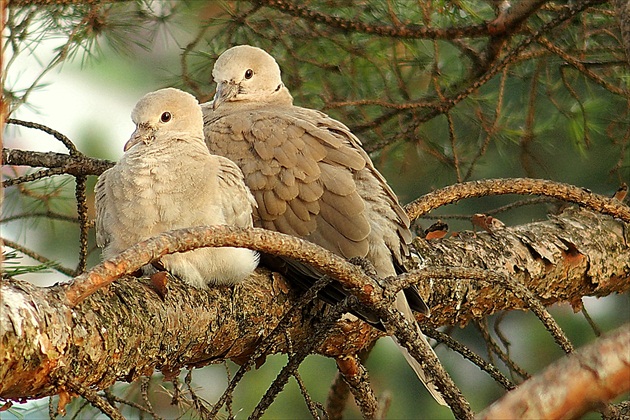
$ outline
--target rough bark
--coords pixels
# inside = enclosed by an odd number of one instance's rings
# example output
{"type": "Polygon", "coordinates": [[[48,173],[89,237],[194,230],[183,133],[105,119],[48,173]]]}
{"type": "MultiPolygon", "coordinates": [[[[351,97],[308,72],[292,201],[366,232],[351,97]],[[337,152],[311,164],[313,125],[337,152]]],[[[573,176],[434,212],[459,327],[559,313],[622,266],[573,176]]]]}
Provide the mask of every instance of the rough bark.
{"type": "Polygon", "coordinates": [[[630,342],[630,324],[626,324],[603,338],[554,364],[535,377],[530,379],[475,417],[481,419],[530,418],[561,419],[578,418],[587,412],[601,406],[602,402],[610,400],[630,390],[630,353],[628,349],[630,342]]]}
{"type": "MultiPolygon", "coordinates": [[[[56,385],[68,379],[99,390],[118,380],[129,381],[158,369],[168,376],[187,366],[194,366],[231,359],[241,362],[255,350],[296,301],[296,296],[283,280],[262,269],[246,283],[233,288],[193,289],[171,279],[163,301],[145,279],[123,278],[95,292],[73,308],[67,304],[66,288],[59,285],[43,289],[18,281],[3,281],[0,285],[2,296],[0,312],[0,397],[7,399],[35,398],[58,393],[64,388],[56,385]]],[[[546,304],[567,301],[577,304],[581,296],[603,296],[630,288],[630,269],[629,224],[587,211],[572,211],[543,222],[503,229],[494,233],[462,234],[456,238],[416,243],[427,264],[438,268],[427,268],[416,276],[407,276],[401,284],[415,278],[432,308],[431,325],[460,324],[498,311],[524,308],[524,300],[505,290],[505,283],[496,280],[496,276],[482,274],[496,272],[509,275],[512,281],[524,284],[546,304]],[[466,271],[466,267],[487,270],[466,271]],[[463,267],[447,270],[439,267],[463,267]]],[[[376,330],[360,322],[339,323],[317,351],[328,356],[351,355],[364,348],[378,336],[376,330]]],[[[323,309],[317,305],[299,307],[292,315],[291,328],[274,338],[265,354],[286,351],[287,335],[294,347],[313,333],[313,318],[321,317],[323,309]]],[[[377,304],[379,294],[372,293],[377,304]]]]}
{"type": "MultiPolygon", "coordinates": [[[[570,210],[559,216],[550,216],[549,220],[500,230],[491,235],[485,232],[474,234],[463,233],[457,237],[428,242],[416,242],[418,251],[428,265],[452,267],[475,267],[505,274],[516,283],[522,283],[547,306],[557,302],[570,302],[576,310],[580,308],[582,296],[606,296],[614,292],[621,292],[630,288],[630,237],[629,224],[620,222],[616,219],[597,215],[588,211],[570,210]]],[[[473,318],[485,316],[506,309],[525,309],[525,303],[503,288],[486,282],[475,280],[448,279],[433,282],[428,301],[434,315],[430,318],[431,325],[457,324],[464,325],[473,318]]]]}

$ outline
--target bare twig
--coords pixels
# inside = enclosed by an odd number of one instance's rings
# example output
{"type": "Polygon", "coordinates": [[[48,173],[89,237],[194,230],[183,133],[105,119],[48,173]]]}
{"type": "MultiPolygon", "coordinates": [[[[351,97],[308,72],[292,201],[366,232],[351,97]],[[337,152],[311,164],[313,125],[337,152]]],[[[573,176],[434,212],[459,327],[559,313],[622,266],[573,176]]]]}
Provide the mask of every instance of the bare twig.
{"type": "Polygon", "coordinates": [[[321,13],[296,3],[284,0],[255,0],[254,3],[264,6],[274,8],[283,12],[306,20],[311,22],[324,24],[341,31],[348,32],[358,32],[385,37],[418,39],[422,38],[439,39],[455,39],[469,37],[479,37],[486,36],[484,24],[478,25],[472,25],[464,27],[438,28],[431,28],[418,25],[412,25],[398,26],[375,24],[368,24],[358,21],[353,21],[338,17],[321,13]]]}
{"type": "Polygon", "coordinates": [[[64,221],[74,223],[78,223],[78,218],[73,216],[66,215],[52,211],[44,211],[42,212],[38,212],[19,214],[5,217],[0,220],[0,224],[5,223],[17,220],[40,217],[48,219],[64,221]]]}
{"type": "Polygon", "coordinates": [[[380,318],[386,327],[409,352],[414,358],[422,364],[423,370],[430,373],[438,389],[446,401],[456,417],[460,419],[472,419],[473,414],[469,403],[464,397],[429,347],[428,343],[420,338],[417,332],[417,328],[411,328],[408,322],[401,313],[390,306],[385,307],[380,304],[377,307],[380,318]]]}
{"type": "Polygon", "coordinates": [[[325,274],[342,281],[348,289],[359,291],[358,296],[366,298],[378,287],[371,278],[363,273],[361,269],[349,263],[343,258],[307,241],[288,235],[259,228],[241,229],[229,226],[213,226],[182,229],[166,232],[148,240],[136,244],[115,257],[94,267],[89,271],[75,278],[71,284],[67,286],[66,293],[69,304],[74,306],[95,291],[111,283],[122,275],[129,274],[164,255],[175,252],[182,252],[204,246],[229,246],[244,247],[278,255],[278,248],[283,248],[282,255],[315,266],[325,274]]]}
{"type": "Polygon", "coordinates": [[[68,137],[57,131],[51,128],[44,125],[38,123],[20,120],[18,119],[11,118],[7,120],[7,124],[19,125],[24,127],[36,129],[44,132],[51,135],[56,139],[60,141],[68,150],[71,156],[75,157],[76,156],[82,155],[78,150],[74,144],[68,137]]]}
{"type": "Polygon", "coordinates": [[[94,391],[74,381],[67,378],[59,378],[57,382],[61,386],[69,390],[70,391],[80,395],[88,401],[89,401],[92,406],[95,407],[110,418],[114,420],[125,420],[124,417],[117,408],[113,406],[100,396],[94,391]]]}
{"type": "Polygon", "coordinates": [[[311,351],[319,346],[324,341],[334,322],[339,319],[342,315],[348,311],[345,300],[332,307],[330,311],[319,324],[315,327],[315,330],[308,340],[300,344],[297,351],[293,354],[289,356],[289,360],[275,379],[252,412],[249,419],[259,419],[275,399],[278,393],[281,392],[290,377],[294,373],[305,358],[309,355],[311,351]]]}
{"type": "Polygon", "coordinates": [[[353,396],[355,401],[360,409],[363,417],[367,419],[377,418],[377,414],[379,411],[379,404],[370,385],[368,373],[357,357],[343,357],[336,360],[339,371],[342,375],[353,396]]]}
{"type": "Polygon", "coordinates": [[[52,168],[38,171],[33,173],[18,177],[8,179],[2,182],[1,187],[4,188],[29,182],[35,181],[46,178],[49,178],[56,175],[61,175],[66,173],[66,170],[63,168],[52,168]]]}
{"type": "Polygon", "coordinates": [[[88,250],[88,231],[89,227],[86,191],[86,176],[77,176],[76,179],[75,195],[77,203],[77,210],[80,228],[80,234],[79,243],[80,247],[79,254],[79,261],[77,266],[75,275],[82,273],[86,269],[88,250]]]}
{"type": "Polygon", "coordinates": [[[474,322],[474,324],[481,334],[483,339],[486,344],[489,358],[494,359],[493,355],[497,355],[502,362],[506,365],[510,372],[512,377],[514,377],[514,373],[525,379],[529,378],[531,375],[518,365],[515,362],[509,355],[509,347],[505,352],[492,337],[487,327],[487,321],[474,322]]]}
{"type": "Polygon", "coordinates": [[[329,390],[326,405],[326,411],[330,420],[341,420],[350,394],[350,390],[341,373],[338,370],[329,390]]]}
{"type": "Polygon", "coordinates": [[[448,335],[441,332],[433,328],[427,327],[423,327],[422,330],[425,335],[436,340],[441,343],[443,343],[453,350],[457,352],[467,359],[471,361],[481,369],[486,372],[498,383],[508,390],[514,389],[516,386],[492,364],[485,361],[470,349],[452,338],[448,335]]]}
{"type": "Polygon", "coordinates": [[[106,160],[90,158],[82,155],[74,156],[60,153],[27,151],[15,149],[10,149],[2,148],[2,160],[3,164],[8,165],[53,168],[61,168],[63,173],[74,175],[99,175],[106,170],[113,166],[114,162],[106,160]]]}
{"type": "Polygon", "coordinates": [[[257,349],[250,355],[245,363],[244,362],[231,380],[221,396],[210,412],[210,417],[214,419],[223,405],[228,403],[235,388],[248,370],[254,365],[255,361],[265,354],[274,339],[285,331],[290,323],[295,312],[299,310],[316,298],[318,292],[330,283],[331,279],[326,277],[322,277],[305,293],[300,298],[277,325],[257,347],[257,349]]]}
{"type": "Polygon", "coordinates": [[[323,406],[319,403],[314,401],[308,392],[304,383],[298,371],[297,370],[293,372],[293,376],[295,379],[309,411],[314,419],[327,419],[328,417],[323,406]],[[320,416],[319,411],[324,415],[320,416]]]}

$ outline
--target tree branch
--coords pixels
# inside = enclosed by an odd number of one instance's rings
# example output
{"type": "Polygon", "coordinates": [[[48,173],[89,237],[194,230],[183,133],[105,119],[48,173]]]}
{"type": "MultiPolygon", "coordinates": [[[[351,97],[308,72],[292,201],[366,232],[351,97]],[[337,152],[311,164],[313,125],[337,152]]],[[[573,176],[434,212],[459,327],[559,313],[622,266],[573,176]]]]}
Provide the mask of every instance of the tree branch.
{"type": "Polygon", "coordinates": [[[588,190],[570,185],[542,179],[520,178],[504,178],[500,179],[489,179],[456,184],[431,192],[406,205],[405,209],[411,220],[415,220],[434,209],[448,204],[452,204],[464,199],[494,195],[516,194],[527,195],[538,195],[556,198],[562,200],[575,203],[595,211],[618,217],[626,222],[630,222],[630,207],[617,200],[593,193],[588,190]]]}
{"type": "Polygon", "coordinates": [[[2,148],[2,161],[4,165],[27,166],[34,167],[57,168],[62,168],[64,173],[75,175],[99,175],[116,163],[106,160],[92,158],[82,155],[77,155],[73,156],[61,153],[28,151],[16,149],[10,149],[2,148]]]}
{"type": "Polygon", "coordinates": [[[486,24],[473,25],[461,27],[439,28],[432,28],[414,24],[397,26],[377,24],[370,24],[363,22],[350,20],[335,16],[325,14],[293,2],[284,0],[251,0],[258,5],[273,8],[289,15],[301,18],[309,22],[324,24],[332,28],[345,32],[356,32],[385,37],[416,39],[456,39],[468,37],[474,38],[483,37],[488,35],[486,24]]]}
{"type": "MultiPolygon", "coordinates": [[[[76,286],[91,276],[102,278],[114,277],[170,250],[168,238],[161,236],[161,251],[149,250],[136,263],[106,262],[74,280],[71,284],[42,289],[21,281],[1,281],[0,292],[3,296],[0,311],[0,398],[35,398],[54,394],[58,391],[51,377],[65,377],[85,386],[102,389],[119,380],[130,381],[159,369],[169,377],[185,366],[199,366],[228,359],[243,360],[258,348],[261,338],[267,336],[288,312],[297,298],[281,279],[261,269],[246,282],[231,288],[194,289],[174,279],[168,282],[168,292],[163,301],[145,279],[123,278],[91,294],[94,284],[86,288],[76,286]],[[81,302],[72,308],[70,302],[81,302]]],[[[522,283],[546,305],[564,300],[577,305],[583,295],[601,296],[628,290],[630,273],[629,225],[617,220],[583,211],[574,211],[547,221],[501,230],[494,236],[484,233],[415,244],[428,266],[482,267],[502,273],[507,269],[513,281],[522,283]]],[[[454,269],[426,269],[419,272],[432,277],[419,280],[418,285],[432,307],[431,325],[462,324],[498,311],[524,308],[524,302],[499,284],[474,278],[469,268],[454,269]],[[457,276],[469,273],[469,281],[457,276]]],[[[355,266],[345,267],[334,258],[321,262],[311,255],[315,251],[299,242],[284,242],[283,236],[273,232],[268,238],[258,230],[243,231],[221,227],[207,230],[201,240],[194,239],[193,230],[181,231],[180,250],[195,244],[249,246],[269,251],[275,248],[267,242],[273,237],[283,238],[277,249],[288,246],[282,253],[317,266],[338,277],[367,305],[373,307],[384,302],[384,291],[355,266]]],[[[356,354],[374,341],[381,334],[364,323],[343,321],[335,326],[326,340],[316,351],[331,357],[356,354]]],[[[304,305],[293,315],[286,331],[292,342],[300,342],[313,335],[312,319],[321,310],[318,305],[304,305]]],[[[286,351],[286,340],[281,336],[272,339],[265,355],[286,351]]]]}
{"type": "Polygon", "coordinates": [[[616,397],[630,391],[630,353],[627,348],[630,341],[630,324],[626,324],[613,332],[589,345],[570,356],[564,358],[547,368],[544,372],[525,382],[478,415],[477,419],[532,418],[559,419],[580,417],[587,412],[616,397]]]}

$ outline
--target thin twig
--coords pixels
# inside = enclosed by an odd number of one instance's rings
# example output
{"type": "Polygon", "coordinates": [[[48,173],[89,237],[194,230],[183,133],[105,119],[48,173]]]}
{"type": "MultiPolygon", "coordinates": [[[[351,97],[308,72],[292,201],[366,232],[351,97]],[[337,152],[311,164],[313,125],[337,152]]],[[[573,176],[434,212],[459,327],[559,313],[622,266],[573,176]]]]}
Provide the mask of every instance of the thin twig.
{"type": "Polygon", "coordinates": [[[341,420],[350,394],[350,390],[341,373],[338,370],[329,390],[326,405],[326,411],[328,414],[330,420],[341,420]]]}
{"type": "Polygon", "coordinates": [[[497,355],[502,362],[506,365],[510,372],[518,374],[521,378],[526,379],[530,377],[531,375],[513,361],[506,352],[505,353],[490,334],[485,324],[481,322],[475,322],[474,324],[482,336],[486,344],[489,357],[494,357],[491,355],[497,355]]]}
{"type": "Polygon", "coordinates": [[[52,168],[50,169],[46,169],[22,176],[8,179],[2,182],[1,187],[6,188],[14,185],[18,185],[23,183],[30,182],[58,175],[66,174],[67,173],[65,168],[52,168]]]}
{"type": "MultiPolygon", "coordinates": [[[[236,418],[235,417],[233,413],[233,401],[232,396],[233,395],[229,394],[225,404],[228,415],[230,419],[236,418]]],[[[223,362],[225,369],[227,382],[230,383],[232,379],[232,375],[231,375],[227,361],[223,362]]]]}
{"type": "Polygon", "coordinates": [[[70,156],[74,157],[82,155],[78,150],[74,144],[68,137],[57,131],[51,128],[44,125],[38,123],[20,120],[19,119],[9,118],[6,123],[9,124],[19,125],[24,127],[36,129],[44,132],[51,135],[58,140],[69,150],[70,156]]]}
{"type": "Polygon", "coordinates": [[[581,312],[597,337],[601,337],[602,333],[601,329],[597,325],[591,317],[583,303],[582,305],[581,312]]]}
{"type": "Polygon", "coordinates": [[[86,193],[87,185],[86,187],[87,176],[77,176],[76,179],[75,195],[77,203],[77,212],[80,226],[79,245],[79,261],[76,269],[75,276],[85,271],[87,262],[88,248],[88,234],[89,227],[87,202],[86,193]]]}
{"type": "Polygon", "coordinates": [[[125,420],[124,416],[120,412],[117,408],[113,406],[102,397],[98,395],[95,391],[84,386],[67,378],[57,380],[58,385],[66,388],[73,392],[78,394],[90,402],[91,405],[99,410],[113,420],[125,420]]]}
{"type": "Polygon", "coordinates": [[[507,390],[515,389],[515,384],[506,377],[492,364],[485,361],[480,356],[476,354],[469,348],[453,339],[448,335],[441,332],[433,328],[424,326],[422,330],[425,335],[436,340],[454,350],[486,372],[497,382],[507,390]]]}
{"type": "Polygon", "coordinates": [[[422,366],[423,370],[430,373],[436,386],[448,404],[456,418],[465,419],[473,419],[473,414],[469,403],[436,357],[426,341],[420,338],[417,328],[413,328],[409,325],[409,321],[404,318],[403,314],[391,306],[385,306],[379,303],[376,307],[379,316],[386,327],[387,331],[396,337],[396,338],[422,366]]]}
{"type": "Polygon", "coordinates": [[[215,417],[210,415],[210,411],[202,399],[197,395],[192,386],[192,373],[193,369],[189,369],[185,378],[185,383],[192,399],[193,407],[201,418],[206,419],[214,418],[215,417]]]}
{"type": "Polygon", "coordinates": [[[268,348],[276,337],[286,331],[296,311],[300,311],[303,307],[316,298],[320,290],[321,290],[333,280],[324,276],[317,281],[309,290],[300,297],[296,303],[284,316],[276,326],[267,336],[239,369],[231,380],[221,396],[215,404],[210,412],[210,417],[213,418],[217,416],[218,412],[222,407],[231,397],[232,392],[248,370],[254,365],[255,361],[265,354],[268,348]]]}
{"type": "Polygon", "coordinates": [[[276,9],[284,13],[301,18],[307,21],[326,25],[337,30],[345,32],[356,32],[385,37],[416,39],[455,39],[469,37],[487,37],[486,24],[444,28],[434,28],[418,25],[406,25],[396,26],[392,25],[370,24],[355,20],[348,20],[341,17],[320,13],[298,3],[284,0],[255,0],[256,4],[276,9]]]}
{"type": "Polygon", "coordinates": [[[376,418],[379,411],[379,405],[369,380],[368,372],[357,357],[340,357],[336,360],[338,368],[341,373],[351,392],[358,407],[360,408],[363,418],[368,419],[372,419],[376,418]]]}
{"type": "Polygon", "coordinates": [[[115,163],[107,160],[91,158],[83,155],[71,156],[67,154],[50,152],[41,152],[2,148],[2,161],[4,165],[42,167],[50,169],[55,168],[62,168],[67,173],[73,175],[99,175],[106,170],[112,167],[115,163]]]}
{"type": "Polygon", "coordinates": [[[289,356],[288,362],[274,380],[253,411],[249,418],[254,419],[260,418],[282,390],[290,377],[297,369],[305,358],[310,354],[313,349],[318,347],[325,339],[330,331],[333,323],[339,319],[342,315],[348,311],[346,302],[342,301],[332,307],[330,311],[316,327],[312,335],[310,335],[306,341],[300,344],[297,352],[289,356]]]}
{"type": "Polygon", "coordinates": [[[66,215],[52,211],[45,211],[41,212],[38,212],[19,214],[5,217],[0,219],[0,224],[7,223],[16,220],[32,218],[39,217],[56,220],[64,221],[74,223],[78,223],[78,218],[73,216],[66,215]]]}
{"type": "Polygon", "coordinates": [[[309,411],[314,419],[328,419],[324,408],[321,403],[315,402],[309,394],[303,381],[297,369],[293,374],[302,395],[309,411]],[[322,417],[318,412],[318,410],[323,413],[322,417]]]}

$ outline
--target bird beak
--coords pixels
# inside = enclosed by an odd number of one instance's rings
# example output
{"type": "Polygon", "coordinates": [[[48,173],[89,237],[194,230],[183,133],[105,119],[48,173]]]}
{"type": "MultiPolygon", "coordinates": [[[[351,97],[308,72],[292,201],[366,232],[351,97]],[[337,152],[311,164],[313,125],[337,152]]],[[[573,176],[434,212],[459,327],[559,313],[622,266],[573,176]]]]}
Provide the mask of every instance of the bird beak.
{"type": "Polygon", "coordinates": [[[135,131],[132,134],[130,138],[125,144],[123,149],[125,153],[127,151],[137,144],[141,142],[146,142],[144,139],[147,137],[143,130],[139,127],[137,127],[135,131]]]}
{"type": "Polygon", "coordinates": [[[216,92],[213,101],[213,110],[216,110],[221,104],[234,98],[237,94],[239,90],[238,84],[232,81],[223,81],[218,83],[216,92]]]}

